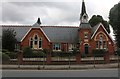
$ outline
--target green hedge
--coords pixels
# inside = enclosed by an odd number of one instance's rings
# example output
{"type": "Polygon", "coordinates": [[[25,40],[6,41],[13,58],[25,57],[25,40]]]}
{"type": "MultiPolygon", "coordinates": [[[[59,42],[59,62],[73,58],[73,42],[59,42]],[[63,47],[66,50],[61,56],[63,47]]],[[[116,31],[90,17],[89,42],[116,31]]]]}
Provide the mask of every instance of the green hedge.
{"type": "Polygon", "coordinates": [[[32,50],[31,48],[27,46],[27,48],[26,46],[23,50],[23,56],[28,57],[28,56],[32,56],[33,51],[32,50]]]}
{"type": "Polygon", "coordinates": [[[116,53],[118,53],[116,54],[120,56],[120,49],[117,49],[116,53]]]}
{"type": "Polygon", "coordinates": [[[7,54],[3,53],[2,54],[2,63],[9,63],[10,62],[10,58],[7,54]]]}
{"type": "Polygon", "coordinates": [[[105,53],[105,50],[103,49],[94,49],[92,50],[93,56],[98,57],[103,57],[105,53]]]}

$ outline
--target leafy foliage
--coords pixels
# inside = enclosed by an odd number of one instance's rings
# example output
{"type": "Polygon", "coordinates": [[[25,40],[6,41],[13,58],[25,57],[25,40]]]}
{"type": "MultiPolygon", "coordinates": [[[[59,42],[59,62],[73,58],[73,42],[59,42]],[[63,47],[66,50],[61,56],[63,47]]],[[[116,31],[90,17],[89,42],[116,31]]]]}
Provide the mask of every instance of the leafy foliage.
{"type": "Polygon", "coordinates": [[[115,34],[117,45],[120,49],[120,3],[119,3],[115,5],[113,5],[115,6],[111,8],[109,15],[109,22],[112,26],[115,34]]]}
{"type": "Polygon", "coordinates": [[[108,32],[109,33],[110,33],[109,24],[108,22],[104,20],[102,16],[99,15],[95,16],[97,15],[93,15],[91,19],[89,21],[90,25],[93,27],[99,23],[102,23],[108,32]]]}
{"type": "Polygon", "coordinates": [[[105,53],[105,50],[103,49],[93,49],[92,52],[95,57],[103,57],[105,53]]]}
{"type": "Polygon", "coordinates": [[[23,56],[26,56],[24,57],[28,56],[32,56],[33,51],[32,50],[31,48],[27,46],[27,48],[26,46],[23,50],[23,56]]]}
{"type": "Polygon", "coordinates": [[[116,53],[118,53],[116,54],[120,56],[120,49],[117,49],[116,53]]]}
{"type": "Polygon", "coordinates": [[[3,53],[2,54],[2,63],[9,63],[10,62],[10,58],[7,54],[3,53]]]}
{"type": "Polygon", "coordinates": [[[2,49],[5,49],[10,51],[14,51],[16,42],[16,37],[15,39],[16,33],[14,30],[15,29],[4,29],[2,32],[3,36],[2,34],[2,49]]]}

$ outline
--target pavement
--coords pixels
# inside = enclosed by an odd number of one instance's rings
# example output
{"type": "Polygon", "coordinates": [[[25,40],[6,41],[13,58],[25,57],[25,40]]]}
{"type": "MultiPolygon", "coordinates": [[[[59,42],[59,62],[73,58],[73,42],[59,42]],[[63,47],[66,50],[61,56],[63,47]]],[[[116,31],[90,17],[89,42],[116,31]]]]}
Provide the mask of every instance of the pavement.
{"type": "Polygon", "coordinates": [[[69,69],[95,69],[93,68],[99,69],[112,68],[118,68],[118,63],[111,63],[107,64],[94,64],[96,65],[92,64],[87,64],[83,65],[85,64],[75,65],[43,65],[45,66],[41,65],[0,65],[0,68],[5,69],[32,69],[30,70],[34,69],[47,70],[60,70],[64,69],[62,70],[69,69]]]}
{"type": "Polygon", "coordinates": [[[2,76],[5,77],[118,77],[118,69],[89,69],[87,70],[3,70],[2,72],[2,76]]]}

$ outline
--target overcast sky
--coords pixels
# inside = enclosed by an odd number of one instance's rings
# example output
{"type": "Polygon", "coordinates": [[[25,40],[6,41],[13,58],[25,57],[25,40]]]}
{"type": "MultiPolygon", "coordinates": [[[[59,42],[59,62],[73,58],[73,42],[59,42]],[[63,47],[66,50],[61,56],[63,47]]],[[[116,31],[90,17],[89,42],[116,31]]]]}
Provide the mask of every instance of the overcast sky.
{"type": "MultiPolygon", "coordinates": [[[[0,21],[3,24],[21,24],[25,25],[27,24],[31,25],[35,23],[38,17],[42,18],[41,19],[42,25],[68,25],[77,26],[79,25],[80,11],[81,13],[82,0],[48,0],[44,1],[40,0],[26,0],[26,3],[25,0],[20,0],[18,3],[17,0],[3,0],[2,4],[0,6],[2,6],[2,10],[1,15],[2,13],[2,19],[0,21]]],[[[108,21],[109,13],[110,9],[116,4],[120,1],[118,0],[85,0],[86,9],[90,19],[92,15],[102,15],[104,19],[108,21]]]]}

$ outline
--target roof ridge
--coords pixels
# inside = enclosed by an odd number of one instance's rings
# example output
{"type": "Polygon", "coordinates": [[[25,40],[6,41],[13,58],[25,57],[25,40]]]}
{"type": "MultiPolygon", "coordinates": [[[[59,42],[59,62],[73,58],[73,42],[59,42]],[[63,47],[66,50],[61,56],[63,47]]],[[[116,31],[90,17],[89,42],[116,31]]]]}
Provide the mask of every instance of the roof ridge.
{"type": "MultiPolygon", "coordinates": [[[[67,28],[78,28],[80,26],[61,26],[57,25],[59,26],[52,25],[54,26],[49,26],[43,25],[45,26],[39,26],[42,27],[55,27],[64,28],[62,27],[67,28]]],[[[0,25],[3,27],[32,27],[32,25],[0,25]]]]}

